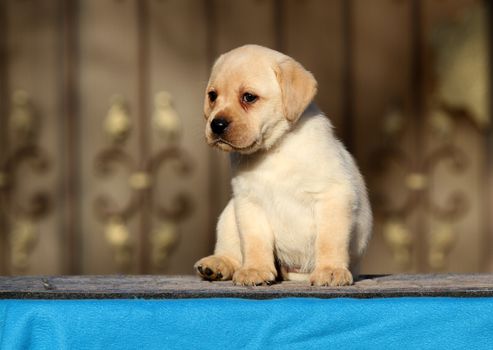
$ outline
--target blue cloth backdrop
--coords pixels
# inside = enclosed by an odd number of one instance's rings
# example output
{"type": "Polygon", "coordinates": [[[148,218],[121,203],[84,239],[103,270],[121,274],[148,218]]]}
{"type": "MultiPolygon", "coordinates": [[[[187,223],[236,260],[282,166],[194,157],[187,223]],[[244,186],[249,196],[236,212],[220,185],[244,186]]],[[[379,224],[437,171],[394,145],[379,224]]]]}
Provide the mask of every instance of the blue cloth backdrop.
{"type": "Polygon", "coordinates": [[[236,299],[120,300],[0,300],[0,349],[6,349],[170,349],[439,349],[493,349],[493,298],[428,298],[336,299],[287,298],[261,301],[236,299]]]}

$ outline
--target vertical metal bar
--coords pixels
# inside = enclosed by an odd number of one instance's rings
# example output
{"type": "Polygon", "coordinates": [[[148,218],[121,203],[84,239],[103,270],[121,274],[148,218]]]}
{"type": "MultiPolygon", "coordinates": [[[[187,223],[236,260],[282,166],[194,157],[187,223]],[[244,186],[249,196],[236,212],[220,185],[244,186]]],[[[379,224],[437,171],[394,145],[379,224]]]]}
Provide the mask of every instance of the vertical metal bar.
{"type": "MultiPolygon", "coordinates": [[[[424,117],[425,108],[424,103],[423,58],[422,47],[423,25],[424,25],[421,0],[413,0],[411,11],[411,46],[412,52],[411,75],[411,99],[410,114],[413,119],[410,123],[414,125],[414,164],[413,169],[416,169],[423,157],[425,150],[425,138],[423,137],[424,117]]],[[[426,235],[427,229],[427,217],[429,202],[422,196],[429,196],[430,192],[428,188],[420,194],[421,198],[421,207],[418,205],[418,218],[415,225],[415,244],[417,264],[416,267],[421,272],[428,270],[428,265],[426,261],[427,253],[426,235]]]]}
{"type": "MultiPolygon", "coordinates": [[[[487,190],[483,194],[483,209],[482,214],[483,220],[483,237],[484,241],[482,245],[483,248],[481,265],[481,270],[491,272],[492,265],[492,256],[491,251],[493,240],[493,218],[491,215],[491,210],[493,203],[493,128],[490,123],[486,131],[485,142],[486,164],[484,169],[482,182],[487,190]]],[[[488,40],[488,54],[489,70],[488,74],[489,80],[488,88],[490,97],[489,102],[489,112],[490,121],[493,121],[493,33],[493,2],[484,0],[482,4],[486,7],[488,32],[486,33],[488,40]]]]}
{"type": "Polygon", "coordinates": [[[354,111],[353,106],[355,102],[354,99],[354,89],[353,82],[354,78],[353,73],[353,47],[354,43],[353,28],[353,21],[352,17],[353,11],[353,0],[342,0],[342,32],[343,38],[342,43],[343,65],[342,88],[343,92],[342,111],[342,134],[343,140],[346,146],[351,153],[355,151],[354,146],[354,111]]]}
{"type": "Polygon", "coordinates": [[[274,25],[275,45],[276,45],[275,49],[282,52],[286,50],[284,38],[284,34],[285,12],[285,0],[275,0],[274,7],[274,25]]]}
{"type": "MultiPolygon", "coordinates": [[[[6,161],[8,145],[7,144],[7,131],[8,103],[9,98],[8,95],[8,40],[7,9],[6,1],[0,0],[0,172],[2,169],[2,165],[6,161]]],[[[8,273],[8,267],[9,255],[8,246],[9,244],[7,234],[8,230],[6,212],[7,208],[5,207],[7,204],[0,188],[0,274],[4,275],[8,273]]],[[[5,175],[0,173],[0,176],[5,175]]]]}
{"type": "MultiPolygon", "coordinates": [[[[210,202],[209,209],[209,219],[208,228],[210,232],[208,241],[209,251],[213,250],[215,243],[215,234],[217,218],[221,209],[219,206],[219,202],[217,194],[221,192],[218,185],[218,179],[220,179],[220,173],[218,169],[220,168],[220,161],[219,156],[215,150],[209,148],[210,179],[208,184],[209,188],[209,198],[210,202]]],[[[211,68],[218,53],[216,38],[217,29],[216,28],[217,15],[216,17],[217,6],[215,0],[204,0],[204,13],[206,17],[206,54],[206,58],[208,62],[208,66],[211,68]]]]}
{"type": "MultiPolygon", "coordinates": [[[[149,5],[148,0],[137,1],[138,48],[138,102],[139,146],[140,169],[145,172],[149,163],[150,139],[148,134],[149,130],[149,111],[148,109],[149,79],[149,5]]],[[[147,189],[141,192],[139,242],[140,240],[140,265],[139,269],[141,273],[145,273],[149,272],[149,233],[152,218],[151,214],[152,208],[151,191],[147,189]]]]}
{"type": "Polygon", "coordinates": [[[78,42],[77,0],[62,0],[61,5],[62,16],[61,31],[62,38],[61,47],[62,66],[61,89],[60,93],[61,99],[61,112],[60,116],[61,134],[61,160],[63,172],[61,183],[61,213],[61,240],[64,254],[63,259],[64,269],[63,274],[77,274],[81,273],[80,239],[82,231],[80,217],[80,181],[79,177],[80,171],[79,167],[80,161],[79,123],[78,96],[78,42]]]}
{"type": "Polygon", "coordinates": [[[218,50],[216,45],[217,41],[216,35],[216,20],[217,22],[216,9],[217,11],[216,1],[212,0],[204,0],[204,9],[206,28],[206,58],[208,62],[209,67],[213,67],[212,66],[218,53],[218,50]]]}

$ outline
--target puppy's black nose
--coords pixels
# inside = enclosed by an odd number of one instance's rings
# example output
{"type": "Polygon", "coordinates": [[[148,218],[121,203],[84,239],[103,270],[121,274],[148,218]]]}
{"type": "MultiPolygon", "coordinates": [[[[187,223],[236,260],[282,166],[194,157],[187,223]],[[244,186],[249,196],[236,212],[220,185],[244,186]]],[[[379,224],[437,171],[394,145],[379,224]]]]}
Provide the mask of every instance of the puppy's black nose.
{"type": "Polygon", "coordinates": [[[230,122],[225,119],[221,118],[217,118],[212,120],[210,125],[211,127],[212,132],[217,135],[220,135],[224,133],[230,122]]]}

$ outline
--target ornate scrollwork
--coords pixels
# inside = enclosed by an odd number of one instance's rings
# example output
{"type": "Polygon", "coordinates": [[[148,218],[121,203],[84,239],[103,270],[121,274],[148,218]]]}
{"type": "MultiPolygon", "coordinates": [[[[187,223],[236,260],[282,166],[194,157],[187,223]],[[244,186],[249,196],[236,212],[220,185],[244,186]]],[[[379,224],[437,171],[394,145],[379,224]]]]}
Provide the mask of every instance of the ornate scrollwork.
{"type": "Polygon", "coordinates": [[[192,160],[178,145],[181,127],[178,114],[172,106],[171,96],[165,92],[159,92],[155,100],[154,124],[167,145],[150,157],[146,163],[139,164],[125,151],[123,147],[131,131],[131,124],[127,109],[122,97],[114,97],[103,127],[113,144],[97,155],[95,161],[95,167],[97,174],[103,177],[113,176],[117,166],[123,168],[129,174],[128,181],[130,192],[130,196],[126,203],[120,203],[107,196],[100,195],[95,199],[94,206],[97,217],[105,223],[105,238],[114,249],[116,263],[124,270],[129,269],[132,259],[132,255],[135,250],[127,223],[130,219],[142,210],[141,204],[146,197],[152,201],[152,213],[159,223],[150,231],[151,253],[153,266],[157,268],[164,268],[172,249],[177,243],[179,238],[177,225],[191,213],[192,203],[187,193],[178,193],[171,201],[171,206],[164,206],[156,201],[152,196],[158,185],[158,174],[165,165],[170,165],[178,176],[186,176],[190,174],[192,169],[192,160]]]}
{"type": "Polygon", "coordinates": [[[51,198],[46,191],[41,190],[33,193],[25,203],[18,200],[17,191],[19,187],[20,168],[27,165],[34,173],[43,174],[49,169],[49,161],[46,152],[37,145],[37,138],[40,126],[28,94],[24,91],[18,90],[13,93],[9,118],[8,117],[10,147],[6,157],[0,165],[0,198],[9,229],[8,237],[10,254],[10,262],[15,273],[25,270],[29,265],[29,256],[36,245],[38,236],[36,232],[36,223],[48,214],[51,206],[51,198]]]}
{"type": "Polygon", "coordinates": [[[124,143],[127,139],[130,133],[131,129],[131,123],[129,114],[124,101],[123,97],[119,95],[114,95],[112,99],[111,105],[104,123],[104,128],[107,135],[112,142],[116,144],[124,143]]]}
{"type": "MultiPolygon", "coordinates": [[[[383,237],[389,246],[396,262],[405,267],[411,263],[412,254],[415,244],[415,239],[412,230],[406,223],[407,218],[414,214],[418,207],[428,208],[427,215],[434,220],[434,224],[426,235],[428,239],[428,264],[434,269],[440,269],[444,267],[446,262],[446,256],[455,242],[456,237],[452,223],[460,219],[467,213],[469,205],[465,194],[457,191],[450,193],[445,205],[440,205],[434,201],[430,188],[435,176],[437,166],[441,164],[449,165],[450,172],[458,175],[467,169],[468,160],[463,151],[453,144],[450,137],[438,137],[449,134],[454,122],[444,111],[433,111],[434,115],[440,113],[442,118],[447,118],[446,122],[438,123],[431,118],[430,130],[437,138],[442,140],[441,144],[431,152],[414,159],[398,146],[397,132],[387,133],[386,143],[372,155],[372,171],[377,179],[388,171],[390,164],[399,167],[406,176],[402,177],[400,188],[405,192],[404,200],[398,204],[392,203],[387,196],[390,191],[379,191],[374,196],[376,213],[383,219],[383,237]],[[444,124],[446,128],[436,127],[444,124]]],[[[389,129],[384,126],[384,130],[399,130],[399,138],[405,130],[394,128],[389,129]]],[[[387,116],[395,120],[396,110],[387,116]]],[[[396,124],[384,120],[384,124],[396,124]]]]}
{"type": "Polygon", "coordinates": [[[155,98],[155,112],[153,117],[153,121],[156,128],[164,139],[166,141],[171,142],[176,141],[179,139],[181,132],[181,125],[179,117],[176,111],[173,106],[173,101],[171,96],[169,93],[162,91],[157,94],[155,98]]]}
{"type": "Polygon", "coordinates": [[[452,18],[437,25],[433,28],[430,43],[434,56],[434,71],[436,80],[435,89],[436,99],[453,108],[459,108],[469,111],[466,117],[475,123],[478,128],[485,130],[491,125],[490,96],[489,88],[490,84],[490,78],[488,73],[491,68],[489,62],[490,43],[488,9],[487,3],[475,2],[466,11],[458,11],[452,18]]]}
{"type": "MultiPolygon", "coordinates": [[[[162,167],[166,164],[174,165],[174,169],[177,174],[182,176],[186,176],[192,172],[192,161],[190,157],[176,146],[172,146],[159,152],[149,161],[149,173],[155,177],[160,169],[162,167]]],[[[181,221],[189,214],[192,209],[192,203],[189,197],[183,193],[178,193],[172,200],[171,206],[166,207],[158,203],[156,203],[155,215],[159,218],[165,219],[171,221],[181,221]]]]}

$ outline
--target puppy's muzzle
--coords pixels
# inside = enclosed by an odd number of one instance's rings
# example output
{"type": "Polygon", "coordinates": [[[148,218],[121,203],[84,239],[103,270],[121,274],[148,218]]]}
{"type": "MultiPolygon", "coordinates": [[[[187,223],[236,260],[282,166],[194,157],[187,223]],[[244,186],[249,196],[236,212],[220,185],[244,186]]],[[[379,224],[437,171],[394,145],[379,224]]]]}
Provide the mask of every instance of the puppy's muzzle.
{"type": "Polygon", "coordinates": [[[230,123],[229,121],[223,118],[216,118],[212,120],[210,126],[213,133],[219,136],[220,135],[221,135],[225,132],[228,127],[228,126],[230,123]]]}

